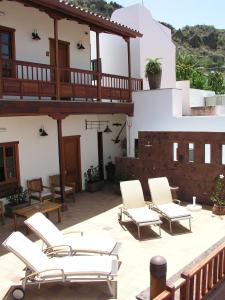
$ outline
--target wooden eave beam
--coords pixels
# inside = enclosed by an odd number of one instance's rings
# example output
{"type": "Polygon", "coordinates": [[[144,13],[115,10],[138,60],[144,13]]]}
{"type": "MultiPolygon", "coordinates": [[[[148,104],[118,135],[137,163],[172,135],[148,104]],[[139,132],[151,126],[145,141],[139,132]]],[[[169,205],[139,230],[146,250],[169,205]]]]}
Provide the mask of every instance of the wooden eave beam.
{"type": "Polygon", "coordinates": [[[62,18],[68,18],[75,21],[79,23],[85,24],[91,27],[95,27],[99,28],[104,32],[119,35],[125,37],[130,37],[134,38],[138,37],[142,37],[142,34],[138,32],[128,28],[124,27],[121,25],[111,22],[108,20],[75,8],[55,0],[13,0],[14,1],[19,2],[27,6],[33,7],[39,9],[40,11],[44,11],[51,16],[53,15],[57,15],[62,18]]]}
{"type": "Polygon", "coordinates": [[[22,100],[7,100],[3,99],[5,100],[0,100],[0,117],[21,116],[42,116],[46,115],[51,116],[60,116],[64,117],[71,115],[99,114],[125,114],[129,116],[133,116],[134,108],[134,103],[108,103],[96,102],[92,103],[88,102],[81,102],[53,101],[46,101],[28,100],[30,101],[22,100]]]}

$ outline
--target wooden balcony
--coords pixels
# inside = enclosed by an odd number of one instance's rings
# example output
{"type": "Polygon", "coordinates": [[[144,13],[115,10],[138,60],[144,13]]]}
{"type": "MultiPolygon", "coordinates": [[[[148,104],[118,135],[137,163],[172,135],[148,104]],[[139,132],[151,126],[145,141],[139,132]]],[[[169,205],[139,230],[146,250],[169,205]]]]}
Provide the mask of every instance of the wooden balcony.
{"type": "MultiPolygon", "coordinates": [[[[132,114],[133,107],[129,87],[130,85],[128,77],[102,73],[100,75],[100,80],[98,80],[99,73],[93,71],[70,68],[60,68],[58,69],[54,66],[29,62],[13,60],[2,60],[1,94],[4,98],[16,97],[15,101],[10,101],[7,105],[5,100],[0,101],[0,116],[3,112],[2,109],[4,104],[4,112],[10,113],[10,108],[6,109],[8,105],[13,104],[14,109],[23,113],[19,107],[23,106],[24,112],[29,113],[29,106],[38,108],[34,111],[39,114],[41,108],[54,107],[53,111],[45,110],[45,113],[50,113],[59,112],[67,107],[71,113],[79,113],[78,105],[84,114],[85,109],[87,109],[86,113],[101,113],[101,106],[103,113],[123,113],[132,114]],[[60,79],[59,84],[59,90],[60,98],[57,97],[57,73],[60,79]],[[100,102],[98,96],[99,90],[101,97],[100,102]]],[[[133,91],[142,90],[143,86],[142,79],[135,79],[131,78],[131,87],[133,91]]]]}

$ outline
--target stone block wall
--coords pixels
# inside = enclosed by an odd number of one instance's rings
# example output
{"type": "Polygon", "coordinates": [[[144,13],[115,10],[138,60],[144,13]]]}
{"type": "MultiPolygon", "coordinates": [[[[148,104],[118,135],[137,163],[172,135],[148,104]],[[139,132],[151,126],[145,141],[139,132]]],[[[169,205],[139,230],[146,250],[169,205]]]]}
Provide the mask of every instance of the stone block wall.
{"type": "Polygon", "coordinates": [[[124,173],[132,179],[140,179],[144,190],[145,194],[150,197],[147,181],[150,178],[165,176],[168,178],[171,186],[179,186],[179,198],[184,201],[191,202],[193,196],[197,196],[197,201],[206,204],[211,204],[210,197],[214,189],[216,176],[220,174],[225,174],[225,162],[222,161],[222,145],[225,145],[225,133],[205,132],[139,132],[139,158],[126,158],[122,157],[116,159],[116,168],[120,173],[124,173]],[[210,145],[210,150],[206,155],[205,150],[205,144],[210,145]],[[176,152],[174,149],[174,142],[178,146],[176,152]],[[204,162],[210,158],[210,162],[204,162]],[[189,149],[191,143],[192,150],[189,149]]]}

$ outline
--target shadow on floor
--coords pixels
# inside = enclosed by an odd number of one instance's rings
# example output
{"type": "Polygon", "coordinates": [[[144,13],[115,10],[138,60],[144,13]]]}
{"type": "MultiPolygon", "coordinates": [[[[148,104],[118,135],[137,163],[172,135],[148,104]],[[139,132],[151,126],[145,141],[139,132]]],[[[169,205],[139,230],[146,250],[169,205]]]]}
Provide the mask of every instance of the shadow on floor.
{"type": "MultiPolygon", "coordinates": [[[[52,222],[61,230],[82,222],[86,220],[90,219],[111,209],[121,204],[121,198],[118,194],[112,193],[112,187],[110,184],[106,184],[103,190],[94,193],[82,192],[77,194],[75,202],[72,201],[72,199],[68,199],[66,203],[68,207],[67,211],[62,212],[62,222],[57,224],[57,213],[55,212],[49,213],[49,217],[52,222]]],[[[1,246],[2,242],[14,231],[14,226],[13,219],[9,218],[5,218],[5,224],[0,226],[0,256],[6,254],[7,252],[3,246],[1,246]]],[[[27,234],[26,228],[23,222],[25,220],[22,218],[18,218],[18,230],[26,234],[27,234]]],[[[34,234],[29,234],[29,238],[33,241],[39,240],[34,234]]]]}

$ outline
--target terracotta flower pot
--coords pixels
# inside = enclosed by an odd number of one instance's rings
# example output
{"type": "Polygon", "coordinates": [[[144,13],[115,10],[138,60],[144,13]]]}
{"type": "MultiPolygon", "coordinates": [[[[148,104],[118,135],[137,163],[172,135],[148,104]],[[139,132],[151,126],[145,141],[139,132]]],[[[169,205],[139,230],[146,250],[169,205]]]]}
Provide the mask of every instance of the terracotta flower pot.
{"type": "Polygon", "coordinates": [[[161,84],[161,80],[162,72],[161,70],[160,72],[155,74],[149,73],[148,76],[149,86],[152,91],[152,89],[156,89],[160,88],[161,84]]]}
{"type": "Polygon", "coordinates": [[[215,215],[225,215],[225,206],[221,206],[214,204],[212,211],[215,215]]]}

